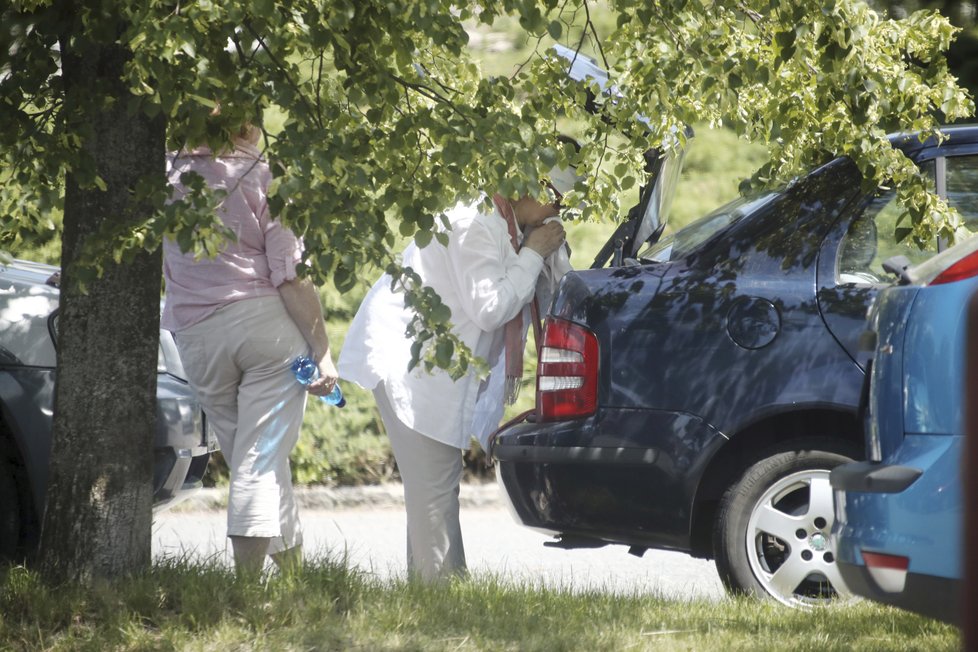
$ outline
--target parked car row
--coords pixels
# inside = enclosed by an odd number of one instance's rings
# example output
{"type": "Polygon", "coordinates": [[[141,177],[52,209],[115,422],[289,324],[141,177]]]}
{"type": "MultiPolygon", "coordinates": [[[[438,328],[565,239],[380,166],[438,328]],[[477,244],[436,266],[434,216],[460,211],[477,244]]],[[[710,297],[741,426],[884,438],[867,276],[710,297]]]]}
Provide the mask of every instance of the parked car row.
{"type": "MultiPolygon", "coordinates": [[[[879,597],[878,587],[850,579],[883,555],[895,554],[882,539],[862,547],[846,537],[880,535],[881,509],[934,513],[939,504],[961,509],[953,475],[945,473],[958,459],[962,394],[944,390],[960,377],[934,371],[960,351],[960,322],[952,308],[971,285],[936,283],[947,263],[962,251],[934,256],[944,247],[937,240],[923,250],[896,237],[902,213],[892,190],[865,191],[858,169],[846,158],[835,159],[781,189],[741,198],[660,240],[675,175],[664,168],[682,161],[652,153],[653,180],[591,269],[566,274],[546,315],[537,373],[536,410],[496,433],[491,451],[499,479],[518,522],[556,537],[549,545],[571,548],[621,544],[638,556],[649,548],[676,550],[715,560],[721,578],[730,591],[769,597],[792,606],[810,606],[855,593],[879,597]],[[890,289],[876,305],[889,324],[880,336],[914,343],[919,368],[899,374],[895,343],[873,372],[872,413],[880,422],[870,434],[869,466],[843,466],[866,457],[859,401],[870,364],[859,348],[869,306],[898,279],[883,264],[898,255],[916,282],[890,289]],[[875,478],[880,464],[915,466],[920,455],[941,458],[943,481],[929,479],[895,506],[882,507],[886,495],[877,491],[847,497],[840,511],[836,509],[830,477],[850,479],[836,486],[866,491],[866,478],[875,478]],[[933,321],[941,321],[942,330],[927,331],[933,321]]],[[[959,210],[968,226],[978,231],[978,125],[944,128],[945,141],[898,133],[889,139],[933,180],[937,193],[959,210]]],[[[946,569],[919,572],[954,577],[956,531],[932,532],[934,555],[943,555],[946,569]]],[[[915,584],[913,555],[907,585],[915,584]]]]}
{"type": "MultiPolygon", "coordinates": [[[[48,465],[51,443],[59,304],[58,271],[56,267],[23,261],[0,266],[0,560],[20,559],[30,555],[36,548],[48,481],[48,465]]],[[[163,509],[173,505],[199,487],[211,452],[216,449],[216,441],[207,430],[203,414],[184,375],[175,345],[169,332],[160,330],[157,387],[158,407],[154,449],[154,509],[163,509]]]]}

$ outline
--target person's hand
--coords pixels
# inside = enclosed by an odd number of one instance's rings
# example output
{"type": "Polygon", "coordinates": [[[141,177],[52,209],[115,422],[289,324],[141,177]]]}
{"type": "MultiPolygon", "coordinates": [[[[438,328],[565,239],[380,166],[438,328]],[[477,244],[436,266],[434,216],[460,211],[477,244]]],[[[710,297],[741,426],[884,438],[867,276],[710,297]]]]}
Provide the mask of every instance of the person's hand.
{"type": "Polygon", "coordinates": [[[306,386],[309,393],[318,396],[326,396],[332,391],[338,380],[338,373],[332,360],[330,355],[327,355],[318,362],[319,375],[317,379],[306,386]]]}
{"type": "Polygon", "coordinates": [[[563,226],[560,222],[555,220],[536,228],[529,232],[523,244],[524,247],[529,247],[545,258],[559,248],[563,243],[565,239],[565,232],[563,226]]]}

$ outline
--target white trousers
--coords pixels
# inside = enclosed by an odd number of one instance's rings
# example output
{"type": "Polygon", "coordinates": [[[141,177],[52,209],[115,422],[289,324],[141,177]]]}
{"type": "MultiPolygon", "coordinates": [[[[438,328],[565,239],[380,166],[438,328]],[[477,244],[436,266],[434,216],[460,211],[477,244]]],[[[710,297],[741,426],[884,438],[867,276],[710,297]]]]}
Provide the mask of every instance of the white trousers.
{"type": "Polygon", "coordinates": [[[223,307],[197,324],[176,334],[176,343],[188,378],[205,413],[208,427],[213,430],[229,467],[230,479],[227,532],[229,536],[271,537],[268,553],[274,554],[301,544],[302,536],[292,484],[289,456],[297,441],[303,418],[307,393],[293,376],[290,366],[295,357],[307,353],[308,346],[278,295],[237,301],[223,307]]]}
{"type": "Polygon", "coordinates": [[[459,487],[463,469],[462,450],[429,438],[406,426],[397,418],[382,383],[374,389],[374,395],[392,447],[404,488],[407,523],[407,560],[409,575],[429,581],[467,573],[459,519],[459,487]]]}

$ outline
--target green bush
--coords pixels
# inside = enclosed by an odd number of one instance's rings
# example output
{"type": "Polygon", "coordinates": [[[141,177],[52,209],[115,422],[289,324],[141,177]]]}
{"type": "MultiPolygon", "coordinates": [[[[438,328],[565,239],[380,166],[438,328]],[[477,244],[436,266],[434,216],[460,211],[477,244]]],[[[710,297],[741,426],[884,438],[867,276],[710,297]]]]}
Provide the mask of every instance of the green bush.
{"type": "MultiPolygon", "coordinates": [[[[343,409],[329,406],[315,399],[309,399],[299,440],[291,456],[294,483],[300,485],[350,486],[381,483],[397,478],[396,464],[372,393],[351,383],[340,382],[347,402],[343,409]]],[[[373,279],[362,282],[351,291],[341,295],[333,286],[322,287],[320,294],[327,317],[327,328],[335,360],[341,349],[347,328],[373,279]]],[[[489,474],[482,451],[477,448],[464,456],[466,477],[483,478],[489,474]]],[[[205,482],[209,487],[227,484],[227,464],[218,452],[210,461],[205,482]]]]}
{"type": "MultiPolygon", "coordinates": [[[[342,382],[341,386],[348,404],[341,408],[336,408],[311,397],[308,403],[299,441],[291,456],[293,478],[298,485],[316,484],[329,486],[375,484],[392,479],[396,475],[394,459],[372,394],[351,383],[342,382]]],[[[344,295],[331,285],[320,288],[320,295],[327,318],[327,329],[335,361],[338,356],[346,331],[374,276],[379,277],[381,271],[376,271],[344,295]]],[[[227,482],[227,466],[218,454],[209,465],[206,484],[218,486],[227,482]]]]}
{"type": "MultiPolygon", "coordinates": [[[[354,485],[379,483],[391,479],[395,472],[394,460],[372,394],[351,383],[342,382],[341,386],[347,402],[343,409],[329,406],[316,399],[309,401],[299,442],[291,457],[295,481],[300,484],[354,485]]],[[[334,360],[338,358],[348,326],[374,278],[380,277],[380,270],[366,274],[362,281],[349,292],[342,294],[332,286],[321,288],[321,298],[327,318],[327,328],[334,360]]]]}

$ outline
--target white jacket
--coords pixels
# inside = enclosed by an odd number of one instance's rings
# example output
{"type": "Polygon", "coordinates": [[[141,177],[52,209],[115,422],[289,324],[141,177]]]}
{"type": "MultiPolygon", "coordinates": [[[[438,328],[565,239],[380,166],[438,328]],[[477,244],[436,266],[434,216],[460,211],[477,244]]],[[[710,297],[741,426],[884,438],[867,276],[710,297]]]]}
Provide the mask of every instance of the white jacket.
{"type": "MultiPolygon", "coordinates": [[[[495,209],[489,214],[481,213],[477,204],[457,206],[447,213],[452,227],[447,248],[434,241],[422,250],[413,243],[404,251],[402,264],[418,273],[426,286],[432,287],[451,310],[453,331],[475,354],[487,360],[491,368],[502,369],[504,325],[529,304],[545,266],[542,256],[527,247],[516,253],[511,244],[505,220],[495,209]]],[[[466,450],[473,435],[484,441],[485,429],[498,423],[503,411],[502,395],[480,402],[480,413],[485,405],[489,412],[480,415],[478,427],[473,422],[480,393],[487,387],[473,372],[454,382],[443,370],[424,371],[421,365],[408,372],[411,342],[404,333],[412,312],[404,307],[402,292],[391,292],[391,277],[385,274],[370,289],[351,324],[338,361],[340,377],[372,390],[382,381],[396,414],[405,425],[432,439],[466,450]]]]}

